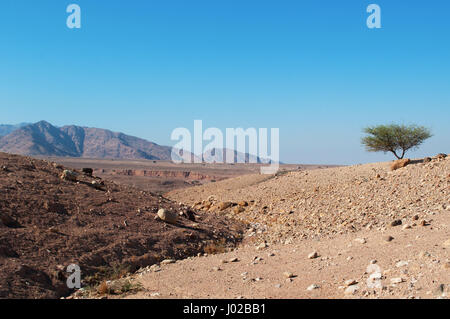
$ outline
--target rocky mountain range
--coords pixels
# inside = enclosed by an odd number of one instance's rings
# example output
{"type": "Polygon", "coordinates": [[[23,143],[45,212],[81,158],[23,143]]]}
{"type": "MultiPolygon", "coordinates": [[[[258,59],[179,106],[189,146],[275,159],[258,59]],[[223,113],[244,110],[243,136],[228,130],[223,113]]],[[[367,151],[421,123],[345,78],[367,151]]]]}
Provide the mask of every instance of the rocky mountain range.
{"type": "Polygon", "coordinates": [[[10,134],[12,132],[17,129],[30,124],[31,123],[21,123],[19,124],[14,125],[6,124],[0,124],[0,137],[3,136],[10,134]]]}
{"type": "MultiPolygon", "coordinates": [[[[140,138],[105,129],[84,127],[73,125],[57,127],[45,121],[41,121],[33,124],[0,125],[0,152],[32,156],[50,156],[96,158],[119,159],[132,159],[163,160],[167,161],[171,160],[172,147],[160,145],[140,138]]],[[[234,151],[234,162],[245,162],[268,163],[268,161],[255,156],[234,151]]],[[[202,159],[207,162],[213,162],[213,155],[209,152],[205,152],[202,159]]],[[[218,162],[224,161],[226,157],[226,148],[218,162]]],[[[195,155],[191,155],[192,161],[195,155]]]]}
{"type": "Polygon", "coordinates": [[[56,127],[45,121],[41,121],[36,123],[23,126],[0,138],[0,151],[10,153],[33,156],[58,156],[98,158],[125,159],[171,160],[171,147],[163,146],[157,144],[143,139],[104,129],[83,127],[73,125],[60,127],[56,127]]]}

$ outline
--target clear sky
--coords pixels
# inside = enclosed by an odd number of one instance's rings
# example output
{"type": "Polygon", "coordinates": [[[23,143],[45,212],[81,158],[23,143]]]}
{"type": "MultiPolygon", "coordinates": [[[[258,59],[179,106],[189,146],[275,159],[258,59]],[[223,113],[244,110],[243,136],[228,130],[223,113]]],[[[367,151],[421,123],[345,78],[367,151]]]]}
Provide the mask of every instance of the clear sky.
{"type": "Polygon", "coordinates": [[[413,1],[397,0],[308,0],[145,0],[125,1],[71,0],[2,0],[0,6],[0,123],[8,124],[46,120],[56,125],[72,124],[110,129],[141,137],[165,145],[174,145],[169,136],[175,127],[193,128],[193,120],[202,119],[204,127],[256,127],[280,127],[280,155],[283,162],[348,164],[390,160],[393,156],[366,152],[360,144],[363,126],[395,122],[404,124],[417,123],[431,128],[435,136],[410,156],[434,155],[439,152],[450,153],[450,2],[446,0],[413,1]],[[381,6],[382,29],[368,29],[366,25],[366,8],[371,2],[381,6]],[[68,29],[66,7],[72,3],[78,4],[82,11],[82,29],[68,29]]]}

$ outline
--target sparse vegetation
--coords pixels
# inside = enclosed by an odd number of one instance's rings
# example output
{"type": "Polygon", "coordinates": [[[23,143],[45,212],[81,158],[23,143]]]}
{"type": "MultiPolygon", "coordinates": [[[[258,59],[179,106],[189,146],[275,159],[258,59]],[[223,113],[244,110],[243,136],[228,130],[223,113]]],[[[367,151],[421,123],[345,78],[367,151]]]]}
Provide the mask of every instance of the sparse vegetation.
{"type": "Polygon", "coordinates": [[[423,126],[411,125],[407,126],[403,125],[392,124],[388,125],[381,125],[368,127],[363,130],[368,135],[362,138],[361,143],[366,146],[367,151],[372,152],[392,152],[397,159],[402,159],[407,151],[418,147],[427,139],[432,136],[429,129],[423,126]]]}
{"type": "Polygon", "coordinates": [[[205,246],[204,251],[205,253],[210,254],[217,254],[226,252],[227,245],[226,240],[227,239],[223,238],[222,239],[215,241],[205,246]]]}

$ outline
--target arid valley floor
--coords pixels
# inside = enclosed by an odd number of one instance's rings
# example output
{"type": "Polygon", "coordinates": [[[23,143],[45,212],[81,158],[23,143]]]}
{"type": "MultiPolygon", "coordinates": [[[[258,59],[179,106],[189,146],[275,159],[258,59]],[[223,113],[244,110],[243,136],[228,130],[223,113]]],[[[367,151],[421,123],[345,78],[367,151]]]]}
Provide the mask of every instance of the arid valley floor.
{"type": "Polygon", "coordinates": [[[0,153],[1,216],[0,231],[0,297],[15,298],[31,297],[68,298],[449,298],[450,288],[450,158],[433,158],[430,162],[414,161],[405,167],[391,171],[389,162],[341,167],[283,165],[276,175],[259,175],[259,165],[238,164],[232,165],[212,164],[180,165],[157,161],[118,161],[58,158],[37,159],[0,153]],[[85,272],[84,288],[71,294],[64,286],[65,281],[64,266],[77,262],[85,272]],[[156,216],[161,207],[180,216],[175,223],[166,223],[156,216]],[[60,179],[65,168],[79,171],[76,181],[60,179]],[[81,173],[83,167],[94,168],[93,177],[81,173]]]}

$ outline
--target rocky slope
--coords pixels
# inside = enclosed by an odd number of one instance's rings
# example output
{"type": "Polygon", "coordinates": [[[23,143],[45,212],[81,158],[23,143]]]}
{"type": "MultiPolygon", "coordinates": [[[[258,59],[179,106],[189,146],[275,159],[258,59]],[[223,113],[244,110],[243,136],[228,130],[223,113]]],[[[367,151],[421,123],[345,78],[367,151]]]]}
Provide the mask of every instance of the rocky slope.
{"type": "Polygon", "coordinates": [[[363,229],[383,230],[396,220],[416,218],[415,224],[426,223],[433,212],[447,211],[450,207],[450,159],[435,159],[427,164],[419,161],[397,170],[390,171],[390,163],[381,163],[293,172],[267,177],[259,175],[248,175],[187,189],[177,190],[167,194],[171,199],[189,204],[199,209],[217,212],[255,225],[254,230],[266,231],[265,240],[275,243],[327,236],[334,236],[363,229]]]}
{"type": "Polygon", "coordinates": [[[239,240],[241,226],[223,217],[194,211],[162,197],[124,185],[120,185],[77,171],[75,176],[56,163],[25,157],[0,153],[0,298],[55,298],[66,295],[70,292],[66,286],[67,266],[73,262],[81,267],[83,285],[93,285],[104,277],[121,275],[166,259],[178,259],[204,252],[208,245],[219,240],[225,245],[233,245],[239,240]],[[179,216],[175,223],[168,223],[155,218],[160,208],[179,216]]]}

